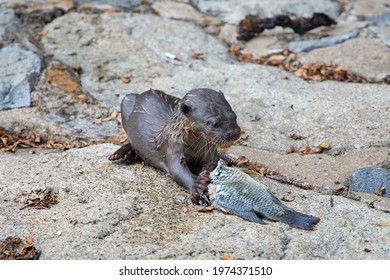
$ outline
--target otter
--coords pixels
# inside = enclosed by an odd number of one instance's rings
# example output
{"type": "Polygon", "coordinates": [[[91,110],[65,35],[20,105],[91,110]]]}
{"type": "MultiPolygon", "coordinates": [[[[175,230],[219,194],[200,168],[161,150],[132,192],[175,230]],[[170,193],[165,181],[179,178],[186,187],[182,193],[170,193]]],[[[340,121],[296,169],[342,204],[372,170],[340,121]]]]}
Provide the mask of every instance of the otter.
{"type": "Polygon", "coordinates": [[[210,170],[217,165],[220,155],[217,148],[226,148],[232,145],[241,135],[241,130],[237,123],[237,117],[221,91],[217,91],[206,88],[198,88],[190,91],[181,99],[155,89],[151,89],[141,94],[127,94],[121,102],[122,124],[128,136],[128,142],[109,157],[111,161],[122,159],[130,162],[140,158],[148,164],[156,168],[164,171],[188,193],[192,194],[192,202],[200,203],[200,197],[207,192],[208,177],[198,175],[204,170],[210,170]]]}

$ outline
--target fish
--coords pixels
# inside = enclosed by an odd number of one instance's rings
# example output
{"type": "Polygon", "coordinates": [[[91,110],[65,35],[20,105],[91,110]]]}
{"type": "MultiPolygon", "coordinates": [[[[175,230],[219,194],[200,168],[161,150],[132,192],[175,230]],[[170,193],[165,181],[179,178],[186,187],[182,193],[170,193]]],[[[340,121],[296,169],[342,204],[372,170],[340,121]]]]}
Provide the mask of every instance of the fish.
{"type": "Polygon", "coordinates": [[[286,206],[260,182],[236,167],[228,167],[223,160],[219,160],[217,167],[210,173],[209,196],[210,203],[216,208],[224,212],[238,216],[249,221],[261,224],[268,224],[262,220],[266,218],[270,220],[282,222],[294,227],[307,230],[314,230],[314,226],[320,221],[320,218],[298,212],[293,209],[286,206]]]}

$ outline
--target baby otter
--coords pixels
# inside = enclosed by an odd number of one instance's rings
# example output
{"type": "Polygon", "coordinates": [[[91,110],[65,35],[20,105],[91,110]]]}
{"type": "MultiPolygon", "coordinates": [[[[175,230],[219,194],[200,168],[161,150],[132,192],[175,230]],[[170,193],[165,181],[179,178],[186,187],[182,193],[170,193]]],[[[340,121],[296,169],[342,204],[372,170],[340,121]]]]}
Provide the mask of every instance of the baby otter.
{"type": "Polygon", "coordinates": [[[188,92],[181,100],[162,91],[151,89],[141,94],[129,94],[125,96],[121,104],[122,124],[128,136],[129,143],[124,145],[108,158],[112,161],[122,159],[129,161],[134,160],[139,157],[149,164],[164,171],[189,193],[193,195],[193,201],[198,202],[201,194],[207,190],[207,184],[202,177],[197,178],[202,169],[210,169],[212,165],[216,166],[219,159],[218,147],[228,147],[240,137],[241,131],[236,121],[236,115],[222,93],[206,88],[198,88],[188,92]]]}

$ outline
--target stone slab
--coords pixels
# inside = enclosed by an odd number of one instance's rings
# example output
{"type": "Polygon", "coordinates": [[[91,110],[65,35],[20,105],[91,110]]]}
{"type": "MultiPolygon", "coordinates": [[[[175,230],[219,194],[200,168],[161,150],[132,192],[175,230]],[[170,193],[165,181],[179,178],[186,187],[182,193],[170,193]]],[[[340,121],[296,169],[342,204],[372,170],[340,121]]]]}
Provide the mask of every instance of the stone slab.
{"type": "Polygon", "coordinates": [[[18,44],[14,44],[0,49],[0,59],[1,63],[0,80],[0,110],[30,106],[31,100],[30,94],[33,89],[35,84],[35,80],[41,71],[41,60],[39,56],[30,51],[26,50],[18,44]]]}
{"type": "Polygon", "coordinates": [[[390,49],[384,45],[378,40],[366,38],[356,38],[335,46],[311,51],[311,52],[300,55],[298,60],[304,64],[312,64],[317,63],[329,65],[337,65],[345,68],[349,71],[362,76],[370,81],[375,82],[386,80],[388,80],[390,76],[390,49]]]}
{"type": "Polygon", "coordinates": [[[1,152],[0,173],[0,223],[0,240],[10,235],[24,236],[33,235],[35,247],[43,251],[40,259],[218,259],[225,255],[245,259],[390,259],[390,248],[387,242],[390,228],[375,226],[375,224],[388,220],[388,214],[366,207],[361,203],[342,197],[335,197],[333,208],[329,202],[329,196],[299,189],[264,179],[263,183],[280,198],[293,199],[288,204],[291,208],[322,217],[315,231],[306,231],[292,228],[284,224],[271,222],[264,226],[244,221],[240,218],[215,211],[208,213],[198,213],[199,207],[189,203],[189,197],[169,178],[152,168],[136,164],[131,166],[109,162],[106,157],[119,147],[110,143],[62,152],[37,151],[35,155],[26,150],[21,150],[14,154],[1,152]],[[47,187],[59,188],[59,203],[46,210],[27,208],[20,210],[29,192],[47,187]],[[13,172],[6,171],[8,166],[13,166],[13,172]],[[15,159],[20,161],[21,165],[14,166],[15,159]]]}

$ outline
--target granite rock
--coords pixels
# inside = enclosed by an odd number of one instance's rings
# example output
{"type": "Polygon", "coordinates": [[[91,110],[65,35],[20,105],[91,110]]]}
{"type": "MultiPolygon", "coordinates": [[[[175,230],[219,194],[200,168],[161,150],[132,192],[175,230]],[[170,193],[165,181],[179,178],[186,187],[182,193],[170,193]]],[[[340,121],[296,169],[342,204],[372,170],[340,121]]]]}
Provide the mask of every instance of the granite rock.
{"type": "MultiPolygon", "coordinates": [[[[126,165],[121,162],[110,163],[107,158],[119,146],[106,144],[66,151],[35,149],[19,149],[14,153],[0,152],[0,240],[10,235],[32,236],[44,259],[215,259],[228,255],[244,259],[390,259],[390,249],[388,245],[389,228],[376,225],[389,220],[390,198],[344,190],[343,182],[354,170],[366,166],[376,166],[388,158],[390,100],[387,84],[368,84],[307,81],[274,67],[238,62],[229,56],[229,44],[234,43],[234,24],[250,11],[266,16],[288,12],[310,17],[313,11],[327,13],[336,18],[342,8],[338,1],[218,1],[159,1],[135,12],[128,8],[115,8],[98,5],[101,1],[90,1],[92,8],[83,4],[71,9],[58,7],[74,1],[33,0],[24,5],[22,0],[4,0],[1,7],[22,7],[27,20],[39,20],[29,32],[42,37],[36,47],[49,63],[39,78],[32,95],[32,107],[0,111],[1,128],[15,132],[25,129],[34,129],[44,137],[59,136],[67,139],[84,138],[105,142],[107,135],[122,138],[119,116],[110,119],[111,113],[119,110],[121,98],[129,92],[142,92],[152,87],[180,97],[194,87],[206,87],[222,90],[236,113],[245,138],[241,145],[230,148],[232,153],[263,164],[286,178],[289,183],[280,183],[265,177],[264,182],[279,198],[285,198],[293,209],[322,217],[314,232],[306,232],[278,223],[260,226],[220,212],[200,213],[179,186],[161,172],[142,164],[126,165]],[[45,210],[27,208],[20,210],[28,196],[45,187],[60,188],[59,204],[45,210]],[[77,91],[70,93],[55,80],[48,78],[54,62],[67,65],[56,70],[77,73],[77,91]],[[320,154],[300,155],[299,148],[306,146],[315,147],[323,142],[330,143],[331,149],[320,154]],[[31,18],[28,12],[39,7],[63,11],[58,14],[47,13],[50,23],[41,21],[35,12],[31,18]],[[207,22],[222,32],[212,37],[207,22]],[[91,96],[92,102],[83,102],[83,95],[91,96]],[[306,191],[297,187],[310,186],[306,191]]],[[[333,27],[319,28],[300,36],[287,29],[268,30],[248,44],[254,52],[259,45],[266,54],[268,49],[284,48],[291,41],[317,40],[325,36],[337,36],[357,30],[362,38],[352,39],[336,46],[311,51],[322,64],[341,55],[333,51],[351,42],[361,46],[347,45],[344,56],[356,55],[347,63],[352,70],[367,67],[368,71],[360,73],[370,77],[386,71],[387,51],[374,27],[385,28],[385,24],[362,20],[372,17],[382,17],[385,11],[377,13],[361,10],[355,13],[353,4],[366,1],[347,1],[347,7],[337,19],[339,24],[333,27]]],[[[113,5],[121,1],[103,1],[113,5]]],[[[17,19],[10,17],[15,27],[17,19]]]]}
{"type": "Polygon", "coordinates": [[[379,39],[361,38],[356,38],[337,45],[326,48],[317,49],[299,56],[298,61],[304,64],[312,64],[316,63],[328,65],[339,66],[344,68],[351,72],[361,76],[372,82],[388,81],[390,78],[390,49],[381,43],[379,39]],[[367,62],[372,61],[372,64],[367,62]]]}
{"type": "Polygon", "coordinates": [[[373,208],[369,208],[363,203],[339,196],[333,197],[333,206],[329,204],[330,196],[296,188],[264,178],[263,183],[278,197],[293,201],[284,203],[297,210],[318,216],[322,219],[313,232],[292,228],[285,224],[269,221],[268,226],[251,223],[232,215],[227,215],[215,210],[210,213],[197,212],[201,207],[191,204],[188,196],[172,180],[153,168],[139,164],[129,165],[109,162],[106,157],[119,147],[111,144],[103,144],[62,152],[38,151],[35,155],[26,150],[3,154],[0,163],[0,229],[0,240],[10,235],[33,236],[35,246],[42,251],[41,259],[198,259],[217,259],[229,255],[236,259],[390,259],[390,248],[388,243],[389,227],[380,227],[375,224],[388,220],[388,214],[373,208]],[[26,199],[44,187],[53,187],[59,190],[59,203],[47,209],[35,209],[30,207],[20,210],[26,199]],[[13,172],[8,172],[11,165],[13,172]]]}
{"type": "Polygon", "coordinates": [[[31,100],[30,94],[34,87],[36,78],[40,74],[42,62],[40,57],[32,52],[24,49],[19,44],[14,44],[0,49],[1,72],[0,73],[0,110],[17,108],[21,107],[30,106],[31,100]]]}
{"type": "Polygon", "coordinates": [[[319,40],[299,41],[290,42],[288,45],[289,50],[296,53],[307,52],[315,49],[327,47],[339,44],[350,39],[355,38],[359,35],[359,31],[352,31],[352,32],[336,36],[330,37],[326,37],[319,40]]]}
{"type": "Polygon", "coordinates": [[[349,189],[350,191],[363,192],[374,194],[379,194],[377,195],[383,194],[383,196],[390,197],[390,169],[378,168],[366,167],[354,171],[348,183],[349,189]]]}
{"type": "Polygon", "coordinates": [[[302,1],[296,0],[292,1],[288,0],[272,1],[273,0],[259,1],[253,0],[245,1],[245,4],[238,0],[228,1],[220,1],[214,0],[210,1],[204,0],[193,1],[200,11],[217,16],[229,24],[237,24],[248,14],[255,14],[264,17],[269,17],[281,14],[294,14],[301,17],[311,17],[315,13],[325,13],[334,19],[337,18],[341,11],[340,2],[325,0],[318,1],[314,0],[302,1]]]}

